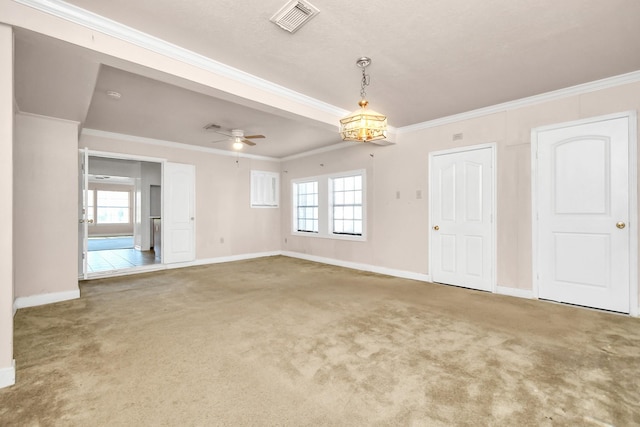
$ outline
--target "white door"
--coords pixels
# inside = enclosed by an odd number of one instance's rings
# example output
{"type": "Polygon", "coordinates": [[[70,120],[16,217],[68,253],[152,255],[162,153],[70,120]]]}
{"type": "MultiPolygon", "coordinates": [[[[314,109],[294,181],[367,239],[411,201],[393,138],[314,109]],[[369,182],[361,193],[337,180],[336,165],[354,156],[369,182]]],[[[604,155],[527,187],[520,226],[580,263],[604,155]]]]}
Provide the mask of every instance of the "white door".
{"type": "Polygon", "coordinates": [[[188,262],[195,260],[195,166],[191,165],[165,162],[164,167],[164,186],[162,229],[162,259],[164,263],[188,262]]]}
{"type": "Polygon", "coordinates": [[[80,149],[78,157],[78,166],[79,170],[78,177],[78,261],[78,278],[87,279],[88,233],[88,214],[87,210],[88,202],[87,198],[88,186],[88,149],[80,149]]]}
{"type": "Polygon", "coordinates": [[[537,190],[534,194],[537,211],[537,261],[534,266],[534,278],[537,282],[539,298],[628,313],[630,309],[630,251],[629,158],[629,117],[619,117],[551,128],[541,128],[532,132],[532,149],[537,151],[537,190]]]}
{"type": "Polygon", "coordinates": [[[438,153],[431,153],[430,185],[431,203],[431,227],[430,236],[432,281],[461,286],[492,292],[494,279],[494,232],[493,217],[494,197],[493,146],[483,146],[477,148],[469,147],[461,151],[438,153]]]}

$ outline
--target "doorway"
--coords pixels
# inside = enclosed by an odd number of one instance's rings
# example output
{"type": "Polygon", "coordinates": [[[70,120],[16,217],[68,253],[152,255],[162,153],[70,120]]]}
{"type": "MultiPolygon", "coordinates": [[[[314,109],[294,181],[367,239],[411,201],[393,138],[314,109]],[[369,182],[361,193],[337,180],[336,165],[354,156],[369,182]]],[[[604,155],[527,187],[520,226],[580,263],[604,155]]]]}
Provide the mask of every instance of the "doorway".
{"type": "Polygon", "coordinates": [[[430,260],[432,280],[435,282],[460,286],[487,291],[495,291],[495,226],[494,222],[495,202],[495,144],[481,145],[431,153],[429,158],[430,170],[430,260]]]}
{"type": "Polygon", "coordinates": [[[160,200],[150,200],[153,186],[154,198],[161,197],[162,173],[162,163],[109,157],[98,155],[81,153],[81,157],[86,156],[86,165],[83,169],[81,198],[82,206],[80,210],[83,215],[80,249],[82,253],[79,257],[79,276],[86,278],[92,275],[100,275],[111,274],[125,270],[150,266],[163,263],[159,243],[160,239],[157,235],[158,247],[153,247],[153,230],[154,220],[160,220],[161,215],[156,208],[162,205],[160,200]]]}
{"type": "Polygon", "coordinates": [[[636,136],[635,113],[624,113],[538,128],[532,131],[533,189],[533,259],[534,282],[539,298],[631,314],[637,309],[637,267],[636,136]]]}

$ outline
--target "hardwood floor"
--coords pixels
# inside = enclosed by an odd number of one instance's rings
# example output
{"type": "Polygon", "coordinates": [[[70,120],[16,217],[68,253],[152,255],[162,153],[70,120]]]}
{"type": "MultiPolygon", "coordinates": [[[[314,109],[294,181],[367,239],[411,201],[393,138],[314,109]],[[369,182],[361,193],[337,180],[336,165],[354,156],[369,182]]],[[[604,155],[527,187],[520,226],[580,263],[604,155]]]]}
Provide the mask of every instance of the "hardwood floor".
{"type": "Polygon", "coordinates": [[[114,250],[89,251],[87,263],[89,273],[112,270],[118,270],[140,266],[157,264],[162,263],[160,259],[155,257],[154,251],[140,251],[133,249],[118,249],[114,250]]]}

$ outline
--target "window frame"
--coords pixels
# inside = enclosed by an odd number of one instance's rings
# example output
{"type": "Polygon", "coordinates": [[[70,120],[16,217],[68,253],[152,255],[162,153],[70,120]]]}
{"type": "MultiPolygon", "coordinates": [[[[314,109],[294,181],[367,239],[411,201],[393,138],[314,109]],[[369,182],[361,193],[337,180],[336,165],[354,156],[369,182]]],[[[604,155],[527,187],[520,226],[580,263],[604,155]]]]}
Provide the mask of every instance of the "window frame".
{"type": "Polygon", "coordinates": [[[320,182],[316,179],[309,179],[311,180],[292,181],[292,194],[293,216],[293,220],[292,225],[294,233],[304,235],[317,235],[320,231],[320,182]],[[301,206],[298,203],[300,194],[298,190],[299,186],[306,184],[312,184],[313,182],[316,186],[316,193],[304,193],[307,195],[312,194],[316,194],[317,204],[315,205],[304,205],[304,208],[315,207],[318,216],[311,220],[317,221],[317,231],[307,230],[300,230],[298,226],[299,219],[298,213],[301,206]]]}
{"type": "Polygon", "coordinates": [[[303,236],[315,238],[325,238],[337,240],[360,241],[367,241],[367,190],[366,169],[359,169],[336,173],[292,179],[291,182],[291,210],[292,208],[291,231],[292,235],[297,236],[303,236]],[[336,178],[343,178],[351,176],[361,176],[362,182],[362,234],[337,234],[333,232],[333,203],[332,180],[336,178]],[[318,181],[318,232],[297,231],[297,214],[296,185],[302,183],[313,182],[318,181]]]}
{"type": "Polygon", "coordinates": [[[111,183],[107,184],[99,183],[90,183],[89,185],[87,195],[90,196],[92,192],[93,199],[91,204],[88,199],[86,203],[87,211],[87,219],[93,219],[93,222],[89,223],[90,227],[130,226],[134,224],[134,219],[133,217],[135,212],[134,205],[134,200],[135,188],[129,184],[115,184],[111,183]],[[99,222],[98,217],[98,192],[117,192],[128,193],[129,206],[128,207],[128,211],[129,222],[99,222]]]}
{"type": "MultiPolygon", "coordinates": [[[[364,202],[365,184],[363,174],[359,173],[350,173],[331,176],[329,179],[328,196],[329,194],[329,232],[335,236],[339,236],[360,237],[364,235],[365,227],[364,214],[365,206],[364,202]],[[358,234],[354,233],[336,232],[335,225],[336,218],[334,218],[335,210],[337,206],[345,207],[352,206],[352,207],[359,206],[361,211],[361,216],[360,220],[362,232],[358,234]],[[335,181],[351,177],[361,177],[361,188],[358,190],[354,189],[350,190],[335,190],[335,181]],[[361,196],[360,199],[360,204],[355,203],[347,204],[345,203],[338,205],[335,200],[337,191],[344,193],[343,196],[346,196],[346,193],[350,191],[359,191],[361,196]]],[[[348,221],[349,219],[342,218],[341,221],[348,221]]],[[[350,221],[357,221],[353,217],[350,221]]]]}

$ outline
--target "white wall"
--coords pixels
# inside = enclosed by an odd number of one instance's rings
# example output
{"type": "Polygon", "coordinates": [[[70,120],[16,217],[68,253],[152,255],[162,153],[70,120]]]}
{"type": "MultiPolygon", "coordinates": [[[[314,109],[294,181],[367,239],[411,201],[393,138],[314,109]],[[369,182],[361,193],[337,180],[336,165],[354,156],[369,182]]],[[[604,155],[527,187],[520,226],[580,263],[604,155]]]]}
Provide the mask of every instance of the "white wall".
{"type": "Polygon", "coordinates": [[[497,282],[499,286],[523,290],[532,290],[531,159],[530,135],[533,127],[630,110],[640,110],[640,83],[633,83],[501,112],[400,134],[396,145],[383,147],[367,144],[355,144],[350,148],[292,160],[283,163],[282,195],[284,200],[282,222],[283,237],[287,237],[287,244],[283,243],[283,249],[310,255],[422,274],[429,274],[428,254],[428,157],[430,152],[457,147],[496,142],[497,148],[497,282]],[[291,235],[291,179],[360,168],[367,169],[367,195],[368,237],[366,242],[353,242],[291,235]],[[463,133],[463,140],[453,141],[452,135],[463,133]],[[416,197],[418,190],[423,194],[421,200],[416,197]]]}
{"type": "Polygon", "coordinates": [[[0,24],[0,153],[0,198],[3,202],[3,207],[0,211],[0,273],[0,388],[13,384],[15,380],[15,372],[13,364],[13,309],[14,291],[13,262],[14,258],[13,247],[13,211],[11,202],[13,198],[13,133],[14,129],[13,92],[13,32],[11,27],[0,24]]]}
{"type": "Polygon", "coordinates": [[[78,292],[77,270],[78,250],[78,149],[77,143],[78,123],[20,113],[15,116],[14,173],[14,209],[16,213],[13,232],[16,237],[14,246],[15,298],[55,293],[78,292]]]}
{"type": "Polygon", "coordinates": [[[80,139],[80,146],[97,151],[165,159],[172,162],[191,164],[196,166],[196,260],[202,260],[239,255],[278,251],[280,247],[280,209],[258,209],[250,207],[250,173],[251,169],[279,172],[281,166],[278,162],[220,155],[209,152],[147,144],[140,142],[83,134],[80,139]]]}
{"type": "Polygon", "coordinates": [[[141,243],[140,245],[142,250],[150,250],[151,230],[151,225],[152,221],[150,220],[151,212],[151,186],[161,186],[162,182],[162,169],[160,163],[141,162],[141,193],[142,206],[140,207],[141,211],[141,243]]]}

